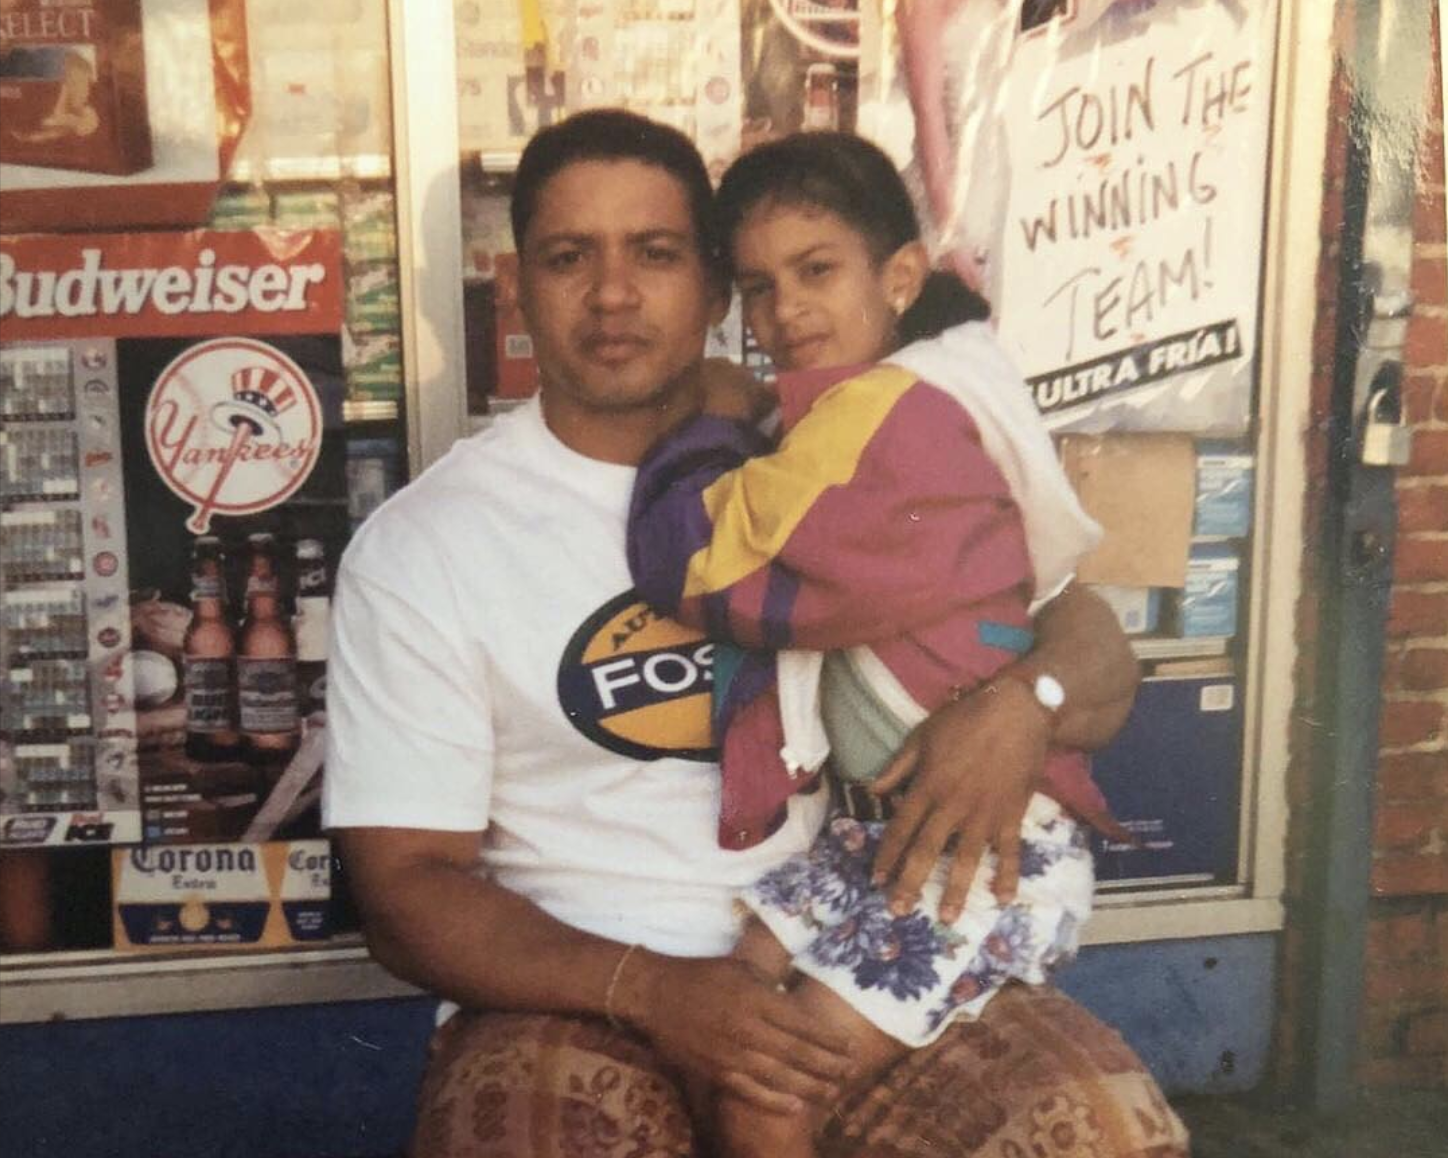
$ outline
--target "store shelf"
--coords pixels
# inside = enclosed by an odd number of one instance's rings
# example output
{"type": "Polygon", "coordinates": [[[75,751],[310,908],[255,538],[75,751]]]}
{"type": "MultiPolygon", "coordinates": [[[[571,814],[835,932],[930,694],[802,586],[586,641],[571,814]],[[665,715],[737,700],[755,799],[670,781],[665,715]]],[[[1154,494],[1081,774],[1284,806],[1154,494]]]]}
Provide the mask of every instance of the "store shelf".
{"type": "Polygon", "coordinates": [[[1149,637],[1134,637],[1129,641],[1136,657],[1140,660],[1164,660],[1214,657],[1226,655],[1229,637],[1175,638],[1149,637]]]}
{"type": "MultiPolygon", "coordinates": [[[[15,956],[0,959],[0,1024],[15,1024],[417,997],[422,991],[389,975],[371,959],[359,938],[350,936],[324,948],[265,952],[231,952],[122,955],[106,951],[15,956]]],[[[1180,888],[1097,896],[1097,910],[1084,930],[1083,943],[1097,945],[1276,932],[1284,926],[1281,901],[1246,896],[1241,888],[1220,887],[1199,889],[1180,888]]]]}
{"type": "Polygon", "coordinates": [[[490,175],[510,175],[516,172],[519,163],[520,153],[516,151],[483,151],[476,155],[477,164],[483,173],[490,175]]]}
{"type": "Polygon", "coordinates": [[[385,155],[363,155],[346,157],[279,158],[261,163],[238,160],[227,175],[228,182],[234,184],[277,183],[294,182],[299,183],[334,182],[345,179],[368,180],[389,180],[392,173],[391,158],[385,155]]]}
{"type": "Polygon", "coordinates": [[[375,400],[346,400],[343,404],[343,418],[346,423],[375,422],[392,422],[398,419],[400,412],[399,403],[395,401],[375,400]]]}
{"type": "Polygon", "coordinates": [[[420,991],[386,973],[371,959],[359,938],[350,936],[324,948],[263,952],[228,951],[207,953],[119,954],[107,951],[26,955],[0,959],[0,1024],[152,1015],[420,996],[420,991]]]}
{"type": "Polygon", "coordinates": [[[1285,926],[1285,910],[1278,898],[1247,896],[1242,888],[1223,887],[1194,889],[1164,889],[1157,892],[1126,892],[1118,894],[1097,894],[1095,911],[1083,930],[1082,943],[1089,946],[1278,932],[1285,926]]]}

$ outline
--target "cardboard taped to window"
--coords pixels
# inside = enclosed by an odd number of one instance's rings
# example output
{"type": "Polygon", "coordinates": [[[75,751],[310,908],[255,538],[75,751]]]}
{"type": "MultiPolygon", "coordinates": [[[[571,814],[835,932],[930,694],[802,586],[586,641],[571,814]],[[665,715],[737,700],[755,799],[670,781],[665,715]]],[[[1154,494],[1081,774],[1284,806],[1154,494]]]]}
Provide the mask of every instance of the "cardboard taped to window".
{"type": "Polygon", "coordinates": [[[45,0],[0,0],[0,233],[149,226],[183,226],[203,223],[229,168],[250,109],[244,0],[78,0],[62,7],[45,0]]]}
{"type": "Polygon", "coordinates": [[[1076,574],[1082,582],[1130,587],[1181,587],[1185,583],[1193,520],[1196,456],[1192,437],[1184,434],[1142,434],[1064,435],[1059,442],[1063,466],[1087,513],[1101,524],[1106,534],[1100,546],[1083,560],[1076,574]]]}

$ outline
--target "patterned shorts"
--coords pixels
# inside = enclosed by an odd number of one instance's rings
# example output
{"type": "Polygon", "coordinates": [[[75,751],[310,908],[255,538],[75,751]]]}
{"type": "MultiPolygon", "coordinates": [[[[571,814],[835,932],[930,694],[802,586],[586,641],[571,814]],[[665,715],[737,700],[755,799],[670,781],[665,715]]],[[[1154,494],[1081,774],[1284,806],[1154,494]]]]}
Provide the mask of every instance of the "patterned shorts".
{"type": "MultiPolygon", "coordinates": [[[[930,1047],[907,1054],[870,1088],[849,1100],[827,1124],[818,1148],[823,1158],[1188,1158],[1187,1134],[1149,1074],[1117,1034],[1051,986],[1007,986],[976,1021],[955,1024],[930,1047]]],[[[710,1152],[706,1128],[692,1122],[675,1080],[643,1039],[596,1019],[465,1011],[436,1031],[409,1158],[700,1158],[710,1152]]]]}
{"type": "Polygon", "coordinates": [[[791,955],[798,971],[826,985],[878,1028],[914,1049],[934,1041],[954,1019],[978,1017],[990,998],[1010,980],[1041,984],[1052,967],[1075,956],[1080,928],[1090,913],[1095,875],[1086,835],[1053,801],[1039,793],[1032,798],[1022,825],[1019,886],[1015,900],[1002,907],[990,889],[996,863],[990,854],[982,860],[959,918],[948,925],[939,920],[939,904],[951,862],[943,857],[923,887],[920,903],[908,915],[897,917],[888,910],[888,895],[869,880],[885,823],[836,816],[809,850],[783,863],[746,890],[741,902],[760,918],[791,955]]]}

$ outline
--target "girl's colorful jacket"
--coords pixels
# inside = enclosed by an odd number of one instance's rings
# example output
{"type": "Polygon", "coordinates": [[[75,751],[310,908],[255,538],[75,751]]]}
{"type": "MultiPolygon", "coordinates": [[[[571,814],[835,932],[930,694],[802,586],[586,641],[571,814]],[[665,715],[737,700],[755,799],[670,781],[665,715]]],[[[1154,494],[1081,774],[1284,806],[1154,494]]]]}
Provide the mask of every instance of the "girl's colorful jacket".
{"type": "MultiPolygon", "coordinates": [[[[777,448],[746,424],[705,415],[685,424],[655,447],[640,466],[630,515],[628,552],[633,578],[645,599],[677,620],[748,648],[836,650],[867,643],[910,695],[927,711],[989,679],[1030,646],[1031,565],[1020,515],[1002,474],[982,448],[975,422],[955,398],[907,370],[889,365],[784,374],[779,379],[782,438],[777,448]]],[[[724,737],[720,844],[747,848],[772,832],[790,795],[813,778],[794,776],[784,763],[772,654],[747,654],[715,724],[724,737]]],[[[1048,757],[1043,789],[1092,824],[1115,829],[1082,753],[1055,748],[1048,757]]]]}

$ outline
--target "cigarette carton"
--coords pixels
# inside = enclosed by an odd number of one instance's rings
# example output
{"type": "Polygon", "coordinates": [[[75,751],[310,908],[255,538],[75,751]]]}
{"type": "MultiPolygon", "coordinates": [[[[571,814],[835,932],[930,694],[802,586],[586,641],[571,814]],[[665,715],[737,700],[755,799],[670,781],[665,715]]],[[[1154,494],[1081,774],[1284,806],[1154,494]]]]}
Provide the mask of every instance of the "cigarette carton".
{"type": "Polygon", "coordinates": [[[1181,637],[1229,637],[1236,634],[1240,561],[1236,550],[1228,545],[1196,544],[1189,557],[1185,585],[1180,592],[1174,593],[1172,621],[1175,634],[1181,637]]]}
{"type": "Polygon", "coordinates": [[[1251,529],[1253,492],[1253,460],[1251,454],[1229,443],[1201,442],[1197,448],[1193,535],[1199,537],[1244,537],[1251,529]]]}

